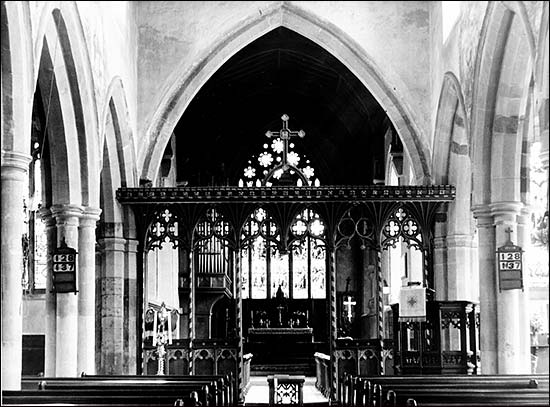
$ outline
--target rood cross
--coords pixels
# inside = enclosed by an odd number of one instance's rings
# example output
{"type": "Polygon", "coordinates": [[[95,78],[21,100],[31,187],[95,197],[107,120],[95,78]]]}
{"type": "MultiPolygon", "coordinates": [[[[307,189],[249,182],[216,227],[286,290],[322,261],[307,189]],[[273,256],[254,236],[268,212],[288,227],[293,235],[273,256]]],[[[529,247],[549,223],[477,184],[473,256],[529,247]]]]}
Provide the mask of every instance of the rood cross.
{"type": "Polygon", "coordinates": [[[347,296],[345,302],[344,300],[343,304],[346,309],[346,312],[348,321],[351,321],[352,319],[352,306],[354,306],[356,305],[356,301],[353,301],[351,296],[347,296]]]}
{"type": "Polygon", "coordinates": [[[283,122],[283,126],[281,130],[277,132],[268,131],[264,134],[269,138],[276,137],[280,137],[283,142],[283,150],[282,165],[285,170],[288,163],[287,159],[289,139],[296,136],[302,138],[305,136],[305,132],[303,130],[297,131],[292,131],[288,129],[288,125],[289,115],[283,114],[281,118],[283,122]]]}

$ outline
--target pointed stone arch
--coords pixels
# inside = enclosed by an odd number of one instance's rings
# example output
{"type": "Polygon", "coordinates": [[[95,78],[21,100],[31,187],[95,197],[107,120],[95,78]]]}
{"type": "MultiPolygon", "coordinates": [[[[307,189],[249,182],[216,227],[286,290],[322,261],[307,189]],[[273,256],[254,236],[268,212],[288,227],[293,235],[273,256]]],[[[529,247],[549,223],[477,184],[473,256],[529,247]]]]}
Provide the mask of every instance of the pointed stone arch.
{"type": "Polygon", "coordinates": [[[447,221],[438,226],[438,242],[435,256],[440,258],[435,262],[437,270],[435,269],[437,298],[441,300],[459,300],[478,301],[478,295],[475,289],[477,285],[471,283],[477,281],[477,268],[473,267],[472,261],[473,255],[472,249],[474,245],[473,238],[471,207],[471,166],[469,129],[462,90],[457,77],[451,71],[444,74],[443,83],[438,106],[434,136],[433,173],[435,183],[455,185],[457,192],[456,199],[447,206],[447,221]]]}
{"type": "Polygon", "coordinates": [[[32,35],[31,31],[30,14],[27,2],[2,2],[1,7],[1,72],[2,78],[1,82],[2,96],[2,151],[17,152],[28,156],[30,152],[30,128],[27,124],[32,114],[32,94],[34,85],[33,74],[32,35]]]}
{"type": "Polygon", "coordinates": [[[177,76],[171,79],[172,84],[159,104],[147,129],[145,137],[145,147],[139,152],[138,163],[142,178],[153,180],[156,176],[164,149],[179,119],[192,99],[212,74],[218,70],[226,60],[251,42],[277,27],[283,26],[300,34],[324,48],[344,64],[363,84],[370,91],[387,113],[400,136],[413,164],[417,184],[431,183],[430,163],[430,151],[425,138],[411,113],[410,108],[396,89],[406,89],[397,75],[390,72],[390,68],[380,69],[362,47],[356,43],[345,33],[335,26],[304,10],[286,2],[281,2],[262,13],[253,15],[238,26],[222,34],[214,44],[206,50],[188,72],[177,71],[177,76]]]}
{"type": "Polygon", "coordinates": [[[515,2],[490,2],[487,8],[477,51],[471,120],[471,135],[473,142],[473,180],[472,209],[477,221],[479,246],[478,250],[481,323],[484,333],[480,340],[482,374],[526,373],[530,371],[529,319],[527,313],[527,296],[525,292],[500,291],[494,254],[497,248],[506,243],[506,230],[512,230],[518,245],[523,246],[525,235],[525,208],[522,202],[522,156],[529,145],[525,141],[532,97],[534,56],[531,38],[532,34],[525,20],[526,16],[515,2]]]}
{"type": "Polygon", "coordinates": [[[120,187],[132,187],[137,185],[137,171],[135,165],[135,153],[134,140],[130,123],[127,101],[123,84],[120,77],[114,77],[108,88],[104,106],[101,133],[105,135],[102,139],[103,156],[102,161],[102,191],[104,206],[105,222],[121,222],[122,208],[116,199],[116,190],[120,187]]]}
{"type": "Polygon", "coordinates": [[[1,2],[0,24],[1,30],[1,87],[2,93],[1,126],[1,178],[2,182],[1,201],[1,272],[2,276],[1,295],[2,330],[1,334],[2,344],[2,371],[1,376],[2,390],[17,390],[21,389],[22,351],[23,313],[21,283],[21,266],[23,262],[23,249],[21,243],[21,237],[24,232],[23,199],[28,195],[25,187],[31,158],[30,153],[30,142],[31,128],[29,124],[32,113],[32,62],[30,20],[28,2],[1,2]]]}
{"type": "MultiPolygon", "coordinates": [[[[57,89],[67,93],[67,98],[58,98],[64,117],[48,118],[48,125],[61,118],[66,146],[77,146],[78,155],[69,154],[73,157],[79,157],[78,168],[74,167],[70,187],[70,200],[75,204],[93,207],[99,207],[99,164],[98,118],[93,79],[88,51],[79,14],[75,2],[47,3],[41,12],[34,49],[35,60],[34,64],[35,80],[40,81],[44,71],[40,66],[44,53],[44,46],[47,45],[50,58],[53,64],[57,89]]],[[[60,193],[60,199],[67,201],[67,193],[60,193]]],[[[45,99],[49,98],[50,87],[46,86],[48,95],[45,99]]],[[[48,109],[48,101],[45,101],[45,108],[48,109]]]]}
{"type": "Polygon", "coordinates": [[[533,55],[530,46],[521,48],[517,43],[523,39],[530,43],[531,32],[526,30],[523,14],[517,15],[508,7],[500,3],[489,3],[484,22],[476,60],[474,92],[470,129],[474,142],[473,146],[474,178],[473,201],[475,205],[484,205],[496,200],[520,201],[519,165],[514,167],[515,175],[506,174],[511,168],[510,163],[521,163],[522,138],[499,142],[495,135],[500,134],[517,134],[520,122],[526,120],[526,109],[528,105],[530,83],[533,75],[533,55]],[[502,188],[503,181],[514,179],[508,188],[502,188]],[[510,51],[512,47],[521,52],[515,55],[510,51]],[[505,192],[506,196],[498,197],[499,191],[505,192]],[[519,78],[523,79],[523,83],[515,83],[519,78]],[[518,88],[521,95],[517,96],[518,88]]]}

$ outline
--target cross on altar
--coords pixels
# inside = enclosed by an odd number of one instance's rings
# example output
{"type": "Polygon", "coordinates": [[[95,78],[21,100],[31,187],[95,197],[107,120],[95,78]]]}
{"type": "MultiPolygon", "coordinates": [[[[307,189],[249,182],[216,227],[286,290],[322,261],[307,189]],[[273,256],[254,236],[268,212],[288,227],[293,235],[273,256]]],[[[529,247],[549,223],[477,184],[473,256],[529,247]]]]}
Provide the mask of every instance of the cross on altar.
{"type": "Polygon", "coordinates": [[[354,306],[356,305],[356,301],[353,301],[353,300],[351,296],[347,296],[343,303],[347,316],[348,321],[351,321],[352,319],[352,306],[354,306]]]}
{"type": "Polygon", "coordinates": [[[283,122],[283,126],[281,130],[277,132],[268,131],[264,134],[269,138],[280,137],[283,142],[283,154],[281,166],[286,169],[288,165],[287,157],[288,153],[288,147],[289,141],[291,137],[296,137],[304,138],[305,134],[304,130],[294,131],[289,130],[288,125],[289,115],[283,114],[281,118],[283,122]]]}

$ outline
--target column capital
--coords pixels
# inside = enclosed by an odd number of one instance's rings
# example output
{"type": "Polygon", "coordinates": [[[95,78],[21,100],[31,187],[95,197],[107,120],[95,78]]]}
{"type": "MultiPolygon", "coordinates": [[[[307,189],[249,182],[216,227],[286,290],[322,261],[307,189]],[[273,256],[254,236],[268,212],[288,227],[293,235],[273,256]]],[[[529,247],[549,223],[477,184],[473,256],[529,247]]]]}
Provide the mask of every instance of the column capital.
{"type": "Polygon", "coordinates": [[[12,151],[8,151],[2,150],[1,155],[1,179],[4,180],[22,180],[26,175],[29,169],[29,164],[32,159],[31,155],[23,153],[12,151]]]}
{"type": "Polygon", "coordinates": [[[100,213],[101,215],[102,210],[98,208],[88,207],[84,207],[82,212],[80,216],[80,226],[89,227],[95,227],[95,225],[100,218],[100,213]]]}
{"type": "Polygon", "coordinates": [[[495,224],[505,222],[515,223],[517,220],[517,216],[520,215],[521,211],[524,206],[523,202],[511,201],[505,201],[503,202],[497,202],[489,204],[490,209],[494,219],[495,224]]]}
{"type": "Polygon", "coordinates": [[[45,223],[46,227],[50,227],[55,226],[56,223],[55,218],[52,213],[50,209],[51,208],[42,207],[39,209],[39,213],[42,220],[45,223]]]}
{"type": "Polygon", "coordinates": [[[474,217],[477,221],[478,227],[486,227],[493,226],[493,217],[490,208],[488,204],[481,204],[479,205],[473,205],[471,209],[474,217]]]}
{"type": "Polygon", "coordinates": [[[55,204],[57,205],[52,205],[50,209],[53,216],[56,220],[57,226],[64,224],[75,226],[78,226],[78,221],[83,212],[83,208],[79,205],[63,204],[55,204]]]}
{"type": "Polygon", "coordinates": [[[69,204],[55,204],[50,207],[51,212],[54,217],[80,217],[84,211],[83,207],[79,205],[69,204]]]}

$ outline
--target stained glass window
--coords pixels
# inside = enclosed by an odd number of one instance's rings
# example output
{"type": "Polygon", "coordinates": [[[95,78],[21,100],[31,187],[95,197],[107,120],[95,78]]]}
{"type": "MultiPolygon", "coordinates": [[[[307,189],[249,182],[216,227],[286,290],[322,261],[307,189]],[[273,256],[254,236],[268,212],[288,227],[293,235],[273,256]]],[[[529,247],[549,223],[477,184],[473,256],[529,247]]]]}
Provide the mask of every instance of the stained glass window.
{"type": "Polygon", "coordinates": [[[308,246],[307,248],[308,239],[304,239],[293,247],[292,256],[293,262],[292,266],[293,276],[293,298],[308,298],[308,285],[309,280],[308,275],[308,246]]]}
{"type": "Polygon", "coordinates": [[[267,247],[265,239],[259,235],[254,241],[252,245],[251,256],[251,298],[266,298],[267,294],[267,247]]]}
{"type": "Polygon", "coordinates": [[[310,239],[311,267],[311,298],[326,298],[326,293],[326,253],[325,246],[319,243],[319,239],[310,239]]]}
{"type": "Polygon", "coordinates": [[[286,298],[326,298],[325,276],[326,270],[326,258],[323,240],[324,236],[324,224],[318,215],[310,210],[305,210],[299,213],[292,224],[290,229],[294,238],[288,253],[281,253],[279,248],[280,236],[279,229],[274,221],[264,209],[259,208],[250,217],[244,228],[241,237],[246,248],[241,251],[242,293],[243,298],[263,298],[274,297],[280,287],[286,298]]]}
{"type": "Polygon", "coordinates": [[[281,254],[277,247],[273,244],[272,246],[270,262],[271,286],[271,296],[274,297],[280,287],[286,298],[289,298],[290,293],[289,288],[289,258],[288,254],[281,254]]]}
{"type": "Polygon", "coordinates": [[[241,278],[242,298],[245,299],[249,298],[249,291],[250,293],[249,284],[249,275],[250,271],[249,264],[249,249],[241,251],[241,278]]]}

